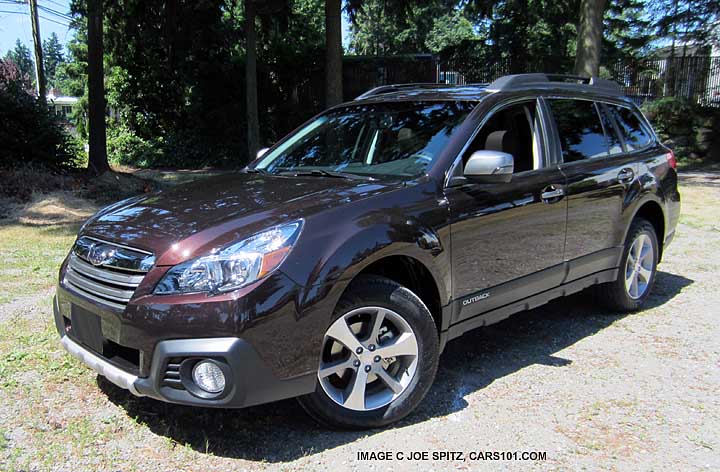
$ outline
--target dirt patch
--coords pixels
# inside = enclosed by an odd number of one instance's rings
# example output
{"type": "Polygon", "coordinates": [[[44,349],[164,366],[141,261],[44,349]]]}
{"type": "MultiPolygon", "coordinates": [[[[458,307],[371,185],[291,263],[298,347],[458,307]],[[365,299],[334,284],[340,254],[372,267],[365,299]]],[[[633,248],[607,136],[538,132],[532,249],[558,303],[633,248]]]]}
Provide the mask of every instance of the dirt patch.
{"type": "Polygon", "coordinates": [[[98,205],[88,200],[77,197],[73,192],[65,191],[57,191],[47,194],[34,194],[30,202],[23,205],[15,205],[13,211],[8,214],[9,218],[15,219],[22,224],[32,226],[82,223],[100,209],[98,205]]]}
{"type": "Polygon", "coordinates": [[[153,180],[142,178],[131,173],[115,172],[111,171],[98,176],[93,176],[82,170],[66,170],[62,171],[25,167],[9,170],[0,170],[0,218],[9,217],[18,206],[30,202],[39,194],[51,194],[55,192],[67,192],[78,198],[95,201],[100,204],[113,202],[139,194],[151,192],[160,188],[160,184],[153,180]]]}

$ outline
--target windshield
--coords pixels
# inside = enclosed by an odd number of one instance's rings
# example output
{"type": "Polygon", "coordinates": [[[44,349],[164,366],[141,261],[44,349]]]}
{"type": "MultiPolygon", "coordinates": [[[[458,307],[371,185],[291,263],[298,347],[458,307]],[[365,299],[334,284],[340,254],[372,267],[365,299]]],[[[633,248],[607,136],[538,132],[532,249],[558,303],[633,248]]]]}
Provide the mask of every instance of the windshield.
{"type": "Polygon", "coordinates": [[[279,146],[262,158],[254,168],[275,174],[327,171],[369,176],[393,176],[412,177],[422,174],[436,159],[448,141],[454,129],[461,124],[475,104],[470,102],[396,102],[388,103],[356,105],[330,111],[314,120],[298,131],[279,146]]]}

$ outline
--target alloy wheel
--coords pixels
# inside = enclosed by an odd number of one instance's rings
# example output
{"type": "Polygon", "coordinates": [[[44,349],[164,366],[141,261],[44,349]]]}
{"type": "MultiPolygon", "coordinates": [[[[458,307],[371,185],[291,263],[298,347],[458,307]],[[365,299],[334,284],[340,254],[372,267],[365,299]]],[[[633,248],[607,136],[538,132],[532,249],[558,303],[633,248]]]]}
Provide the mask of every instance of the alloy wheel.
{"type": "Polygon", "coordinates": [[[381,307],[370,306],[355,309],[343,315],[330,326],[325,335],[321,360],[318,372],[318,378],[325,393],[336,403],[346,408],[357,411],[367,411],[377,409],[389,404],[403,393],[409,386],[417,370],[419,348],[416,336],[409,324],[395,311],[381,307]]]}
{"type": "Polygon", "coordinates": [[[627,256],[625,271],[625,285],[628,295],[635,300],[641,298],[647,290],[651,279],[654,265],[654,252],[651,238],[646,233],[640,233],[633,242],[627,256]]]}

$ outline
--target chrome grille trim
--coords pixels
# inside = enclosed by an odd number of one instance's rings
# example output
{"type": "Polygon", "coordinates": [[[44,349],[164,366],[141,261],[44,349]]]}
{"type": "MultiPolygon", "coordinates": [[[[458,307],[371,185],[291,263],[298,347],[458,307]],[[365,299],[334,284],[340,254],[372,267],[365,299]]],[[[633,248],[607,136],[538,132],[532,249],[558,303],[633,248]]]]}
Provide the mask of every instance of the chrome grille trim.
{"type": "Polygon", "coordinates": [[[124,304],[115,303],[105,299],[97,297],[77,287],[70,283],[65,279],[65,285],[73,289],[77,292],[90,299],[99,303],[112,307],[121,311],[125,309],[126,305],[124,304]]]}
{"type": "Polygon", "coordinates": [[[74,271],[71,268],[66,275],[68,281],[74,285],[88,292],[97,294],[115,301],[126,303],[130,300],[135,290],[123,290],[108,286],[98,283],[79,275],[74,271]]]}
{"type": "MultiPolygon", "coordinates": [[[[145,277],[146,272],[139,272],[135,270],[120,270],[103,265],[95,266],[84,260],[80,255],[76,254],[75,249],[70,253],[63,281],[66,287],[98,303],[123,311],[133,296],[136,289],[145,277]]],[[[134,249],[122,246],[126,250],[134,251],[134,249]]],[[[113,243],[103,243],[109,246],[113,243]]]]}
{"type": "Polygon", "coordinates": [[[70,256],[70,261],[69,268],[83,276],[88,277],[107,283],[129,287],[136,288],[145,276],[143,275],[127,274],[108,270],[96,267],[84,261],[73,253],[70,256]]]}
{"type": "Polygon", "coordinates": [[[134,252],[140,253],[153,256],[151,252],[136,248],[108,241],[94,237],[88,236],[83,236],[83,238],[90,239],[102,243],[133,251],[134,252]]]}
{"type": "Polygon", "coordinates": [[[73,248],[73,253],[80,258],[96,267],[103,267],[115,269],[126,272],[134,272],[140,274],[144,274],[154,265],[155,261],[153,254],[143,250],[139,250],[122,245],[109,242],[86,236],[82,236],[77,239],[73,248]]]}

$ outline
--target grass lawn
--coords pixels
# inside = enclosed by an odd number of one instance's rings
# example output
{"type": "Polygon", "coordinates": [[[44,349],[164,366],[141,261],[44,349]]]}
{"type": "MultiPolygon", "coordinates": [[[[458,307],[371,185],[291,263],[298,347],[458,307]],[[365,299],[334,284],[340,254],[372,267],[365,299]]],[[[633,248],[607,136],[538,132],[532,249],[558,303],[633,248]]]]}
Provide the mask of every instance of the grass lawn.
{"type": "Polygon", "coordinates": [[[57,279],[57,271],[61,262],[67,254],[74,241],[80,224],[53,225],[34,227],[16,223],[0,225],[0,260],[3,260],[3,268],[0,272],[0,283],[3,287],[0,297],[0,304],[9,302],[19,297],[35,294],[46,290],[53,286],[57,279]]]}

